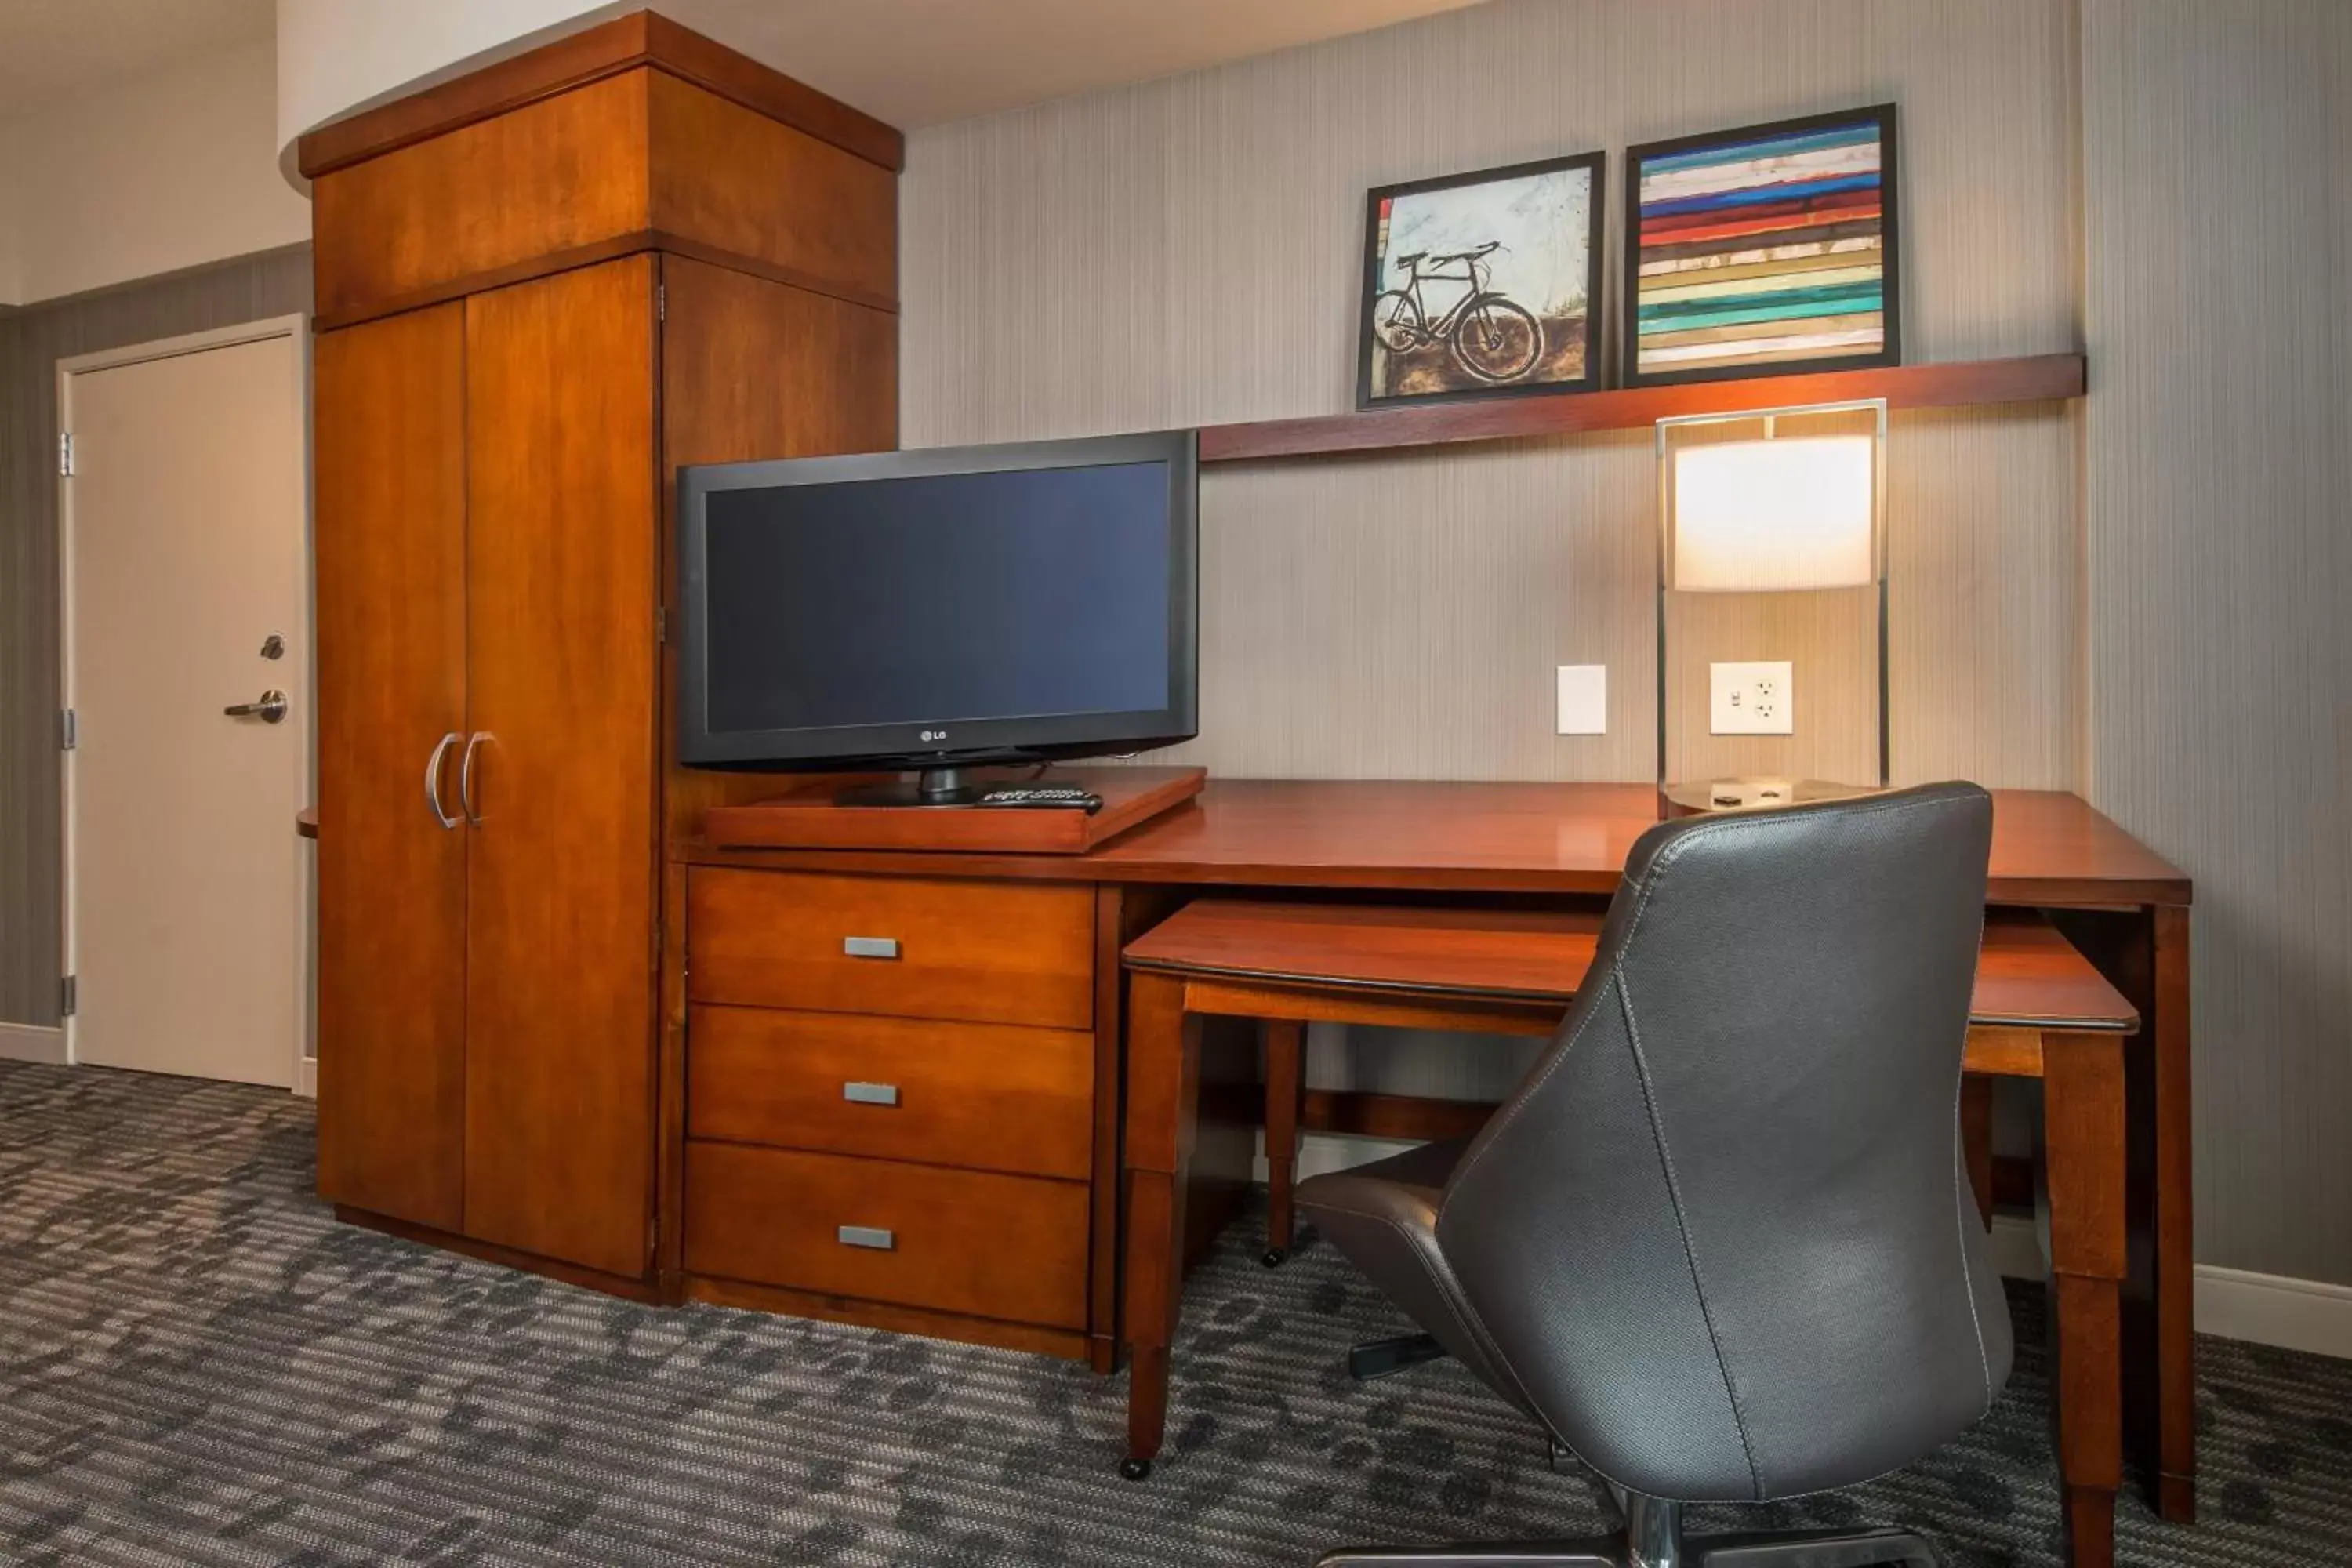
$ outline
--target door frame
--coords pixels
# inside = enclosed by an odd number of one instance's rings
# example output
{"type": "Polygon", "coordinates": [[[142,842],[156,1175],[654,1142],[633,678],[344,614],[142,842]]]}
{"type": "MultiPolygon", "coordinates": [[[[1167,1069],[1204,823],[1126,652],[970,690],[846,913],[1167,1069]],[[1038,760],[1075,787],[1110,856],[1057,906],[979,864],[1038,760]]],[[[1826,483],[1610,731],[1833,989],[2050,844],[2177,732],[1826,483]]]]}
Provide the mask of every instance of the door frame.
{"type": "MultiPolygon", "coordinates": [[[[317,777],[315,579],[313,566],[315,504],[310,405],[310,318],[306,311],[67,357],[57,361],[56,400],[58,449],[74,427],[73,390],[77,375],[284,338],[292,341],[292,392],[299,418],[304,599],[310,630],[303,649],[303,700],[310,706],[310,748],[302,760],[304,799],[315,799],[317,777]]],[[[286,1000],[297,1010],[296,1053],[291,1079],[296,1095],[315,1096],[316,880],[315,851],[299,858],[298,928],[302,950],[297,966],[297,994],[286,1000]]],[[[58,485],[59,713],[77,707],[74,486],[62,475],[58,485]]],[[[76,751],[60,746],[60,981],[78,973],[76,751]]],[[[77,1018],[69,1014],[60,1017],[64,1062],[78,1065],[77,1018]]]]}

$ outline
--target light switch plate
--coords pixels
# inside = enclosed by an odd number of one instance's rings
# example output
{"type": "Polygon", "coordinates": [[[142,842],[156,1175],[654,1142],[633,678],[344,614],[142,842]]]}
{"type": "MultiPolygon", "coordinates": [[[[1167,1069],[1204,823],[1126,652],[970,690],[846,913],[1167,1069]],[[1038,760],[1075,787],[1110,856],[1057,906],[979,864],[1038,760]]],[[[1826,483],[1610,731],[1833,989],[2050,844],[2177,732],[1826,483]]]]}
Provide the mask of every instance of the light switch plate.
{"type": "Polygon", "coordinates": [[[1606,733],[1606,668],[1605,664],[1558,666],[1557,701],[1557,732],[1561,735],[1599,735],[1606,733]]]}
{"type": "Polygon", "coordinates": [[[1717,662],[1710,665],[1710,733],[1719,735],[1790,735],[1793,733],[1793,667],[1790,661],[1717,662]]]}

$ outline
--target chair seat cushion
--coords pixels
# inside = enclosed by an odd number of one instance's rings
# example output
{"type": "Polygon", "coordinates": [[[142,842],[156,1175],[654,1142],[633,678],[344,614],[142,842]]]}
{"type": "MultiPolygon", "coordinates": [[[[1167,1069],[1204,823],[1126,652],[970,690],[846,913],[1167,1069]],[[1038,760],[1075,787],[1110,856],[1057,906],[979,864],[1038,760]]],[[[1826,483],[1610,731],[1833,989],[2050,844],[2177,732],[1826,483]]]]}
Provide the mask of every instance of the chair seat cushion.
{"type": "Polygon", "coordinates": [[[1438,1247],[1434,1227],[1444,1186],[1469,1142],[1460,1140],[1423,1144],[1381,1161],[1311,1178],[1298,1185],[1295,1198],[1302,1213],[1378,1288],[1450,1352],[1507,1399],[1533,1415],[1524,1396],[1501,1367],[1438,1247]]]}

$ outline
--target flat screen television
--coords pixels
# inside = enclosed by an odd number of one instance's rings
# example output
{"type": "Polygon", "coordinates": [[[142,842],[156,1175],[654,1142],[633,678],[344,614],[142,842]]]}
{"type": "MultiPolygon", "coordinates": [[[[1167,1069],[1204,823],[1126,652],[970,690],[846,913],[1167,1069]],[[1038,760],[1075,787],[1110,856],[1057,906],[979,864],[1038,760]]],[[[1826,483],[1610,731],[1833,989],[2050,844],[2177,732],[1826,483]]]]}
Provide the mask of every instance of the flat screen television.
{"type": "Polygon", "coordinates": [[[689,766],[746,770],[904,770],[922,775],[907,798],[937,803],[963,797],[963,766],[1132,752],[1192,738],[1197,727],[1197,444],[1192,431],[1012,445],[688,467],[679,470],[680,757],[689,766]]]}

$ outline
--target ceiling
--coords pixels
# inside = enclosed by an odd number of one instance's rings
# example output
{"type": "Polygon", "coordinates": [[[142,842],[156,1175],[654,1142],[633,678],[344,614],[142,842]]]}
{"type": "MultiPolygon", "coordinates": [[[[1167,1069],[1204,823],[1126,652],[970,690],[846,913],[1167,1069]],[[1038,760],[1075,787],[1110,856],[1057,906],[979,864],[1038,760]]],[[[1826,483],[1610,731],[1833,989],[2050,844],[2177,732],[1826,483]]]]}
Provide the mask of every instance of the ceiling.
{"type": "Polygon", "coordinates": [[[654,7],[729,46],[905,130],[1181,71],[1463,7],[1477,0],[653,0],[654,7]]]}
{"type": "Polygon", "coordinates": [[[35,110],[93,89],[138,77],[188,56],[273,36],[276,0],[0,0],[0,119],[35,110]]]}
{"type": "MultiPolygon", "coordinates": [[[[1477,0],[639,0],[735,48],[902,128],[915,128],[1181,71],[1463,7],[1477,0]]],[[[131,79],[191,55],[272,36],[277,24],[277,0],[0,0],[0,119],[39,109],[90,89],[131,79]]],[[[632,5],[582,4],[574,26],[584,26],[632,5]]]]}

